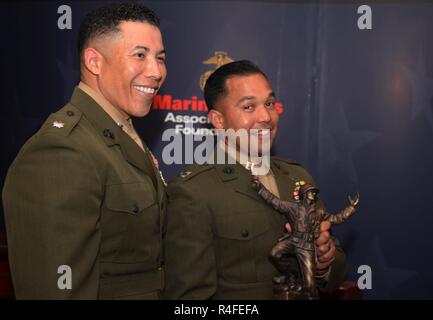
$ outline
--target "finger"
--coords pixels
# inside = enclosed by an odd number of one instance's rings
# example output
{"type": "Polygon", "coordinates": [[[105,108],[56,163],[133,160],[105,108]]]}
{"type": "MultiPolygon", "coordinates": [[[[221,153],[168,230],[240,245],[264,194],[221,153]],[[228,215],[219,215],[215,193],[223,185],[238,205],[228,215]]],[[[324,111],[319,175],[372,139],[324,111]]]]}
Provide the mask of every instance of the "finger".
{"type": "Polygon", "coordinates": [[[328,231],[324,231],[323,233],[322,231],[316,241],[316,245],[319,246],[326,244],[330,239],[330,233],[328,231]]]}
{"type": "Polygon", "coordinates": [[[328,251],[321,255],[319,256],[318,254],[318,261],[322,263],[325,263],[334,260],[335,258],[336,247],[333,245],[332,244],[330,248],[328,251]]]}
{"type": "Polygon", "coordinates": [[[316,253],[318,257],[322,256],[327,253],[330,249],[330,247],[327,243],[323,245],[317,247],[316,252],[316,253]]]}
{"type": "Polygon", "coordinates": [[[335,258],[331,260],[326,262],[322,263],[318,261],[316,264],[316,269],[318,270],[322,270],[328,268],[332,263],[335,259],[335,258]]]}
{"type": "Polygon", "coordinates": [[[290,233],[291,233],[291,227],[289,223],[286,223],[285,226],[286,230],[290,233]]]}
{"type": "Polygon", "coordinates": [[[336,259],[335,258],[336,249],[335,245],[331,244],[330,249],[321,257],[324,259],[329,261],[330,260],[336,259]]]}
{"type": "Polygon", "coordinates": [[[320,224],[320,232],[329,231],[330,231],[331,227],[331,223],[328,221],[322,221],[320,224]]]}
{"type": "Polygon", "coordinates": [[[317,245],[316,251],[318,256],[322,256],[322,255],[327,253],[334,245],[335,248],[335,245],[331,237],[329,240],[329,241],[322,245],[318,246],[317,245]]]}

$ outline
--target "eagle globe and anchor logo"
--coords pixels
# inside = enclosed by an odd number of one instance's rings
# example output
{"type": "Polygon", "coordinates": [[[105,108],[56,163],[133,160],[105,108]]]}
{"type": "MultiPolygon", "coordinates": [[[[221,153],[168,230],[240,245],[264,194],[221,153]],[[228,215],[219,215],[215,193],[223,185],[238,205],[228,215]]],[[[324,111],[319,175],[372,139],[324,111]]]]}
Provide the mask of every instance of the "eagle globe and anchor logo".
{"type": "MultiPolygon", "coordinates": [[[[199,99],[197,95],[192,96],[191,98],[183,99],[174,98],[171,94],[165,94],[163,95],[155,95],[153,103],[153,109],[157,110],[197,112],[204,112],[208,111],[206,104],[204,99],[199,99]]],[[[220,67],[226,64],[235,61],[224,51],[215,51],[215,55],[201,62],[206,65],[215,65],[215,69],[206,71],[200,76],[199,85],[202,91],[204,90],[205,83],[212,73],[220,67]]],[[[164,122],[178,122],[175,118],[174,114],[170,112],[169,117],[164,120],[164,122]]],[[[180,119],[184,116],[178,115],[180,119]]],[[[208,123],[206,121],[199,123],[208,123]]]]}
{"type": "Polygon", "coordinates": [[[213,70],[209,70],[202,74],[200,78],[200,87],[202,91],[203,91],[207,80],[215,70],[224,65],[234,61],[231,57],[228,56],[227,52],[221,51],[215,51],[215,55],[212,57],[207,59],[202,62],[204,64],[212,64],[216,66],[213,70]]]}

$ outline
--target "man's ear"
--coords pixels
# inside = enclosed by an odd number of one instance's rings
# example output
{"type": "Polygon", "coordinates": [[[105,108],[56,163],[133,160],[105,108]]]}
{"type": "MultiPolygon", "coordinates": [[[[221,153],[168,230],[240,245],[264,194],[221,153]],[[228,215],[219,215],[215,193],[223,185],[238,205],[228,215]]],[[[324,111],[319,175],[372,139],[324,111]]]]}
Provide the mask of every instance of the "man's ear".
{"type": "Polygon", "coordinates": [[[99,75],[101,71],[102,62],[104,58],[100,52],[96,49],[91,47],[84,49],[83,56],[83,57],[85,68],[95,75],[99,75]]]}
{"type": "Polygon", "coordinates": [[[214,109],[211,109],[208,113],[208,118],[213,127],[217,129],[224,129],[225,127],[224,122],[224,118],[223,114],[219,111],[214,109]]]}

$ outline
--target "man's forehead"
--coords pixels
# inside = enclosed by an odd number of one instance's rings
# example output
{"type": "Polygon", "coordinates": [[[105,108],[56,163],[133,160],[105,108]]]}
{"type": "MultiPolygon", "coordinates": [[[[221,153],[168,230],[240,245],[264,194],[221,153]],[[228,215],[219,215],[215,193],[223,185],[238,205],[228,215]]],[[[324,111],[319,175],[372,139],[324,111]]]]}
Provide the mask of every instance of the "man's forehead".
{"type": "Polygon", "coordinates": [[[125,25],[121,25],[121,31],[123,40],[128,49],[134,49],[137,47],[145,47],[152,51],[154,50],[159,52],[164,50],[161,32],[156,26],[151,25],[147,23],[137,22],[125,22],[125,25]]]}
{"type": "Polygon", "coordinates": [[[260,74],[254,74],[250,75],[246,75],[234,76],[226,80],[226,86],[228,95],[235,96],[244,96],[253,97],[266,95],[267,96],[272,95],[273,91],[268,80],[264,76],[260,74]]]}
{"type": "Polygon", "coordinates": [[[125,35],[130,37],[143,35],[143,33],[151,35],[159,35],[161,34],[159,28],[147,22],[135,21],[123,21],[118,25],[118,29],[120,29],[121,33],[125,35]]]}

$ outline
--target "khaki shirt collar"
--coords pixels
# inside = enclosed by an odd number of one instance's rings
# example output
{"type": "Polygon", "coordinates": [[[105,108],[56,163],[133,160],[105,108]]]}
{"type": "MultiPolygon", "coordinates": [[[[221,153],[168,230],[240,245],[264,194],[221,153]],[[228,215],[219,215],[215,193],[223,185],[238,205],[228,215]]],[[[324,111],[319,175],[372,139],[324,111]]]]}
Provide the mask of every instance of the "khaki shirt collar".
{"type": "Polygon", "coordinates": [[[115,121],[118,126],[129,131],[132,127],[132,122],[129,116],[124,115],[117,109],[101,94],[92,89],[91,87],[84,83],[80,81],[78,87],[96,101],[99,106],[115,121]]]}
{"type": "MultiPolygon", "coordinates": [[[[222,140],[220,140],[220,143],[222,143],[221,147],[225,147],[227,151],[228,156],[232,158],[235,154],[236,156],[236,162],[254,174],[254,167],[260,166],[261,164],[261,159],[255,159],[249,158],[251,157],[240,150],[239,150],[234,146],[231,144],[227,144],[222,140]]],[[[267,175],[272,174],[270,175],[274,175],[271,168],[269,168],[269,171],[267,175]]]]}

